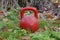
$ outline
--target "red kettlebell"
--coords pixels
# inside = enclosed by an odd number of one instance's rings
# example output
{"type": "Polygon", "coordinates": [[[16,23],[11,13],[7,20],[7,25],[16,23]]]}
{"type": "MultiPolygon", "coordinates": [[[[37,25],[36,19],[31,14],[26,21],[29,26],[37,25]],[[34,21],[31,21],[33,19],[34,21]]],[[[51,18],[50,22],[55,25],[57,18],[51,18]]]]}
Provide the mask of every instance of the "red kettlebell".
{"type": "Polygon", "coordinates": [[[22,8],[20,14],[21,14],[20,17],[21,15],[20,27],[26,30],[28,30],[32,32],[33,32],[37,31],[39,27],[37,26],[39,25],[38,20],[38,10],[36,8],[32,7],[28,7],[30,6],[22,8]],[[28,10],[30,10],[34,12],[34,16],[29,15],[25,16],[24,17],[24,12],[28,10]]]}

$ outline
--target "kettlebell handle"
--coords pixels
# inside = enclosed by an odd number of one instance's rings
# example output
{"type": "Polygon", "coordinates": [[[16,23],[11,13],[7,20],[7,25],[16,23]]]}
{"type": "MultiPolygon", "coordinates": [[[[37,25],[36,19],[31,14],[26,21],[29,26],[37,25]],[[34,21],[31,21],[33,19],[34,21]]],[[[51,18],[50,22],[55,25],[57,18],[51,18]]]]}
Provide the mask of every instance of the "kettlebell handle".
{"type": "Polygon", "coordinates": [[[34,16],[38,19],[38,10],[36,8],[27,6],[27,7],[22,8],[20,12],[20,14],[21,20],[23,18],[24,14],[25,11],[30,10],[34,12],[34,16]]]}

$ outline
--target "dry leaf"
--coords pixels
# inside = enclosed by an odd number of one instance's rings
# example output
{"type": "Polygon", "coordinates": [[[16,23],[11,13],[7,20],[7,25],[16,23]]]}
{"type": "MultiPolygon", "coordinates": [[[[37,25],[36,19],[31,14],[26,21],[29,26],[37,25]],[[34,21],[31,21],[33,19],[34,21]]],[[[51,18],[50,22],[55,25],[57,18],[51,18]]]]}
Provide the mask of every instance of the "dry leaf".
{"type": "Polygon", "coordinates": [[[9,20],[7,18],[3,18],[3,21],[6,22],[9,20]]]}
{"type": "Polygon", "coordinates": [[[23,38],[22,36],[22,40],[30,40],[30,36],[24,36],[23,38]]]}

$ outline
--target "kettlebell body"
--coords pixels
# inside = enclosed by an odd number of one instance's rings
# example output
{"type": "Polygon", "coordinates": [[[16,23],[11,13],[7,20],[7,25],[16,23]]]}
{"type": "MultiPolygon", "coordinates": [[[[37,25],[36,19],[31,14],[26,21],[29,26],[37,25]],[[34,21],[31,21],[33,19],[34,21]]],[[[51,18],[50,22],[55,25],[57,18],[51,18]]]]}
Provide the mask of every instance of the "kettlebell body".
{"type": "Polygon", "coordinates": [[[33,32],[37,31],[39,27],[37,26],[39,25],[38,20],[38,13],[37,9],[36,9],[33,7],[26,7],[21,10],[21,14],[20,17],[21,15],[20,27],[26,30],[33,32]],[[32,10],[34,12],[34,16],[30,15],[24,16],[24,12],[27,10],[32,10]]]}

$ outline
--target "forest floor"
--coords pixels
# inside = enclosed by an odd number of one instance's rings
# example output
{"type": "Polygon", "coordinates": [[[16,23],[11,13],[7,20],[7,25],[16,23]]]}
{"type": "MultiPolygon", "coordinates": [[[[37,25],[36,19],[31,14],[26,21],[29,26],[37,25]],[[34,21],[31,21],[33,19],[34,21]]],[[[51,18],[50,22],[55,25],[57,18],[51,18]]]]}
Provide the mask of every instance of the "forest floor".
{"type": "Polygon", "coordinates": [[[14,9],[13,8],[8,12],[9,11],[5,12],[3,10],[4,14],[3,12],[2,15],[0,11],[0,40],[60,40],[60,19],[58,18],[60,18],[59,16],[56,20],[54,16],[54,18],[52,18],[53,14],[45,14],[47,15],[41,14],[39,12],[39,28],[35,33],[31,33],[31,32],[20,28],[19,23],[21,19],[20,18],[20,13],[19,15],[20,8],[14,9]],[[41,16],[42,15],[44,16],[41,16]],[[45,17],[46,17],[46,18],[45,19],[45,17]]]}

